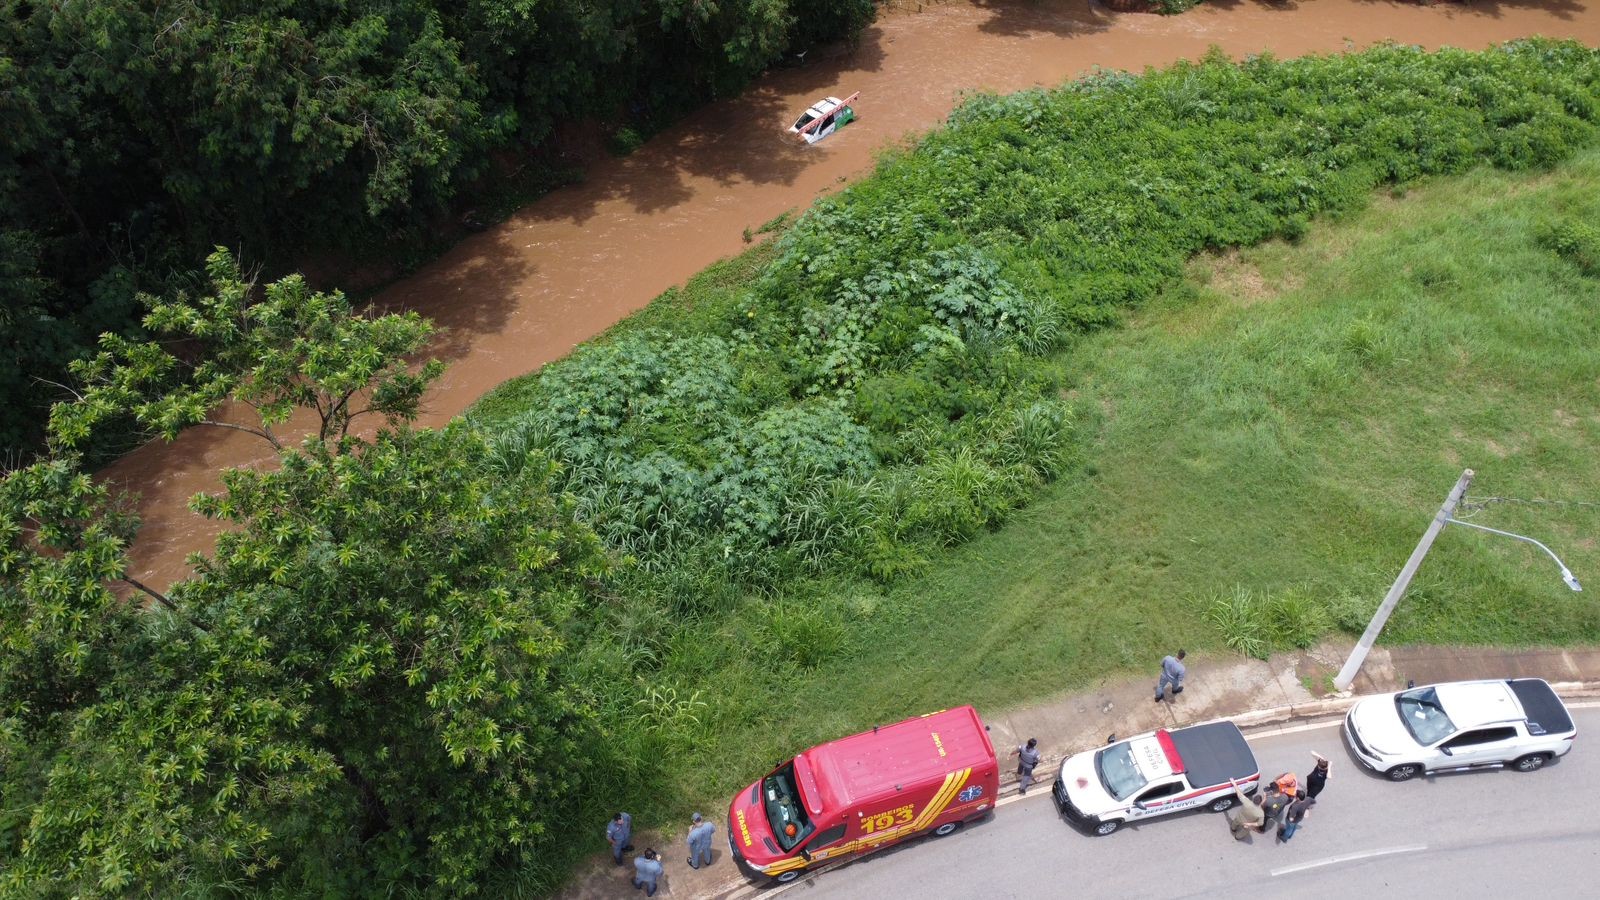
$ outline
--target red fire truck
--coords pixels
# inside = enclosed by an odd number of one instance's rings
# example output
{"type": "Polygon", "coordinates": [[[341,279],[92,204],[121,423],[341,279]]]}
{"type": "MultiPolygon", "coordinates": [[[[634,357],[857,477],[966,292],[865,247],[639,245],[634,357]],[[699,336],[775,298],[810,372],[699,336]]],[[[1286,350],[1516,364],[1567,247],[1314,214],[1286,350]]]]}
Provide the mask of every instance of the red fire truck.
{"type": "Polygon", "coordinates": [[[806,750],[739,793],[729,806],[729,837],[733,858],[749,878],[790,882],[808,870],[876,850],[922,834],[946,835],[991,811],[998,792],[999,765],[985,728],[973,707],[964,706],[881,727],[806,750]]]}

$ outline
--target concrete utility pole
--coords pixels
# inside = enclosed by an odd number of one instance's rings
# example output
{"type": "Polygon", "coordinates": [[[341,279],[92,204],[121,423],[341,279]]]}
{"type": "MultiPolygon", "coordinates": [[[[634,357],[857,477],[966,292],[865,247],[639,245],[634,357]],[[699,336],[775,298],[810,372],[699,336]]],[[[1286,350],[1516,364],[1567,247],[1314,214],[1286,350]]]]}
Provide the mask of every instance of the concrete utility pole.
{"type": "Polygon", "coordinates": [[[1456,483],[1383,600],[1368,626],[1334,681],[1336,691],[1348,691],[1377,638],[1437,536],[1451,519],[1456,507],[1464,495],[1475,474],[1473,470],[1466,468],[1456,483]]]}

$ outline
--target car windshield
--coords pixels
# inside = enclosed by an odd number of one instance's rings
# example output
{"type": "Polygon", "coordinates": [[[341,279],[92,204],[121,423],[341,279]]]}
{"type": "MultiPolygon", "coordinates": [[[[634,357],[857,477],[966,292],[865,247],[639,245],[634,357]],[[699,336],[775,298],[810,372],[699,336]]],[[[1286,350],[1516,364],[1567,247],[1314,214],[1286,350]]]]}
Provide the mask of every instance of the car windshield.
{"type": "Polygon", "coordinates": [[[762,787],[764,806],[775,839],[785,851],[791,850],[809,835],[814,828],[806,816],[794,772],[794,765],[792,761],[763,779],[762,787]]]}
{"type": "Polygon", "coordinates": [[[793,127],[797,130],[805,128],[809,124],[816,118],[808,111],[796,120],[793,127]]]}
{"type": "Polygon", "coordinates": [[[1428,687],[1397,694],[1396,701],[1399,716],[1416,741],[1423,746],[1431,745],[1453,734],[1457,729],[1442,708],[1434,688],[1428,687]]]}
{"type": "Polygon", "coordinates": [[[1131,796],[1146,785],[1147,781],[1133,758],[1131,743],[1125,742],[1097,752],[1095,759],[1096,767],[1104,788],[1115,799],[1122,800],[1131,796]]]}

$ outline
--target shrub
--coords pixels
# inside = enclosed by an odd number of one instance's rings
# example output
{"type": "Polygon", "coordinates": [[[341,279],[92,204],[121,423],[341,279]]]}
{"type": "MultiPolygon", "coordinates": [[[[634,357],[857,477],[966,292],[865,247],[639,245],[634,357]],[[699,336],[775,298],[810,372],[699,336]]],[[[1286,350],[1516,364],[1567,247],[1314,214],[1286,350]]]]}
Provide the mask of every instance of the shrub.
{"type": "Polygon", "coordinates": [[[1263,608],[1254,592],[1247,588],[1236,586],[1230,592],[1216,596],[1207,607],[1206,618],[1218,631],[1228,646],[1245,655],[1261,659],[1267,658],[1271,648],[1269,637],[1271,631],[1263,613],[1263,608]]]}
{"type": "Polygon", "coordinates": [[[1577,220],[1568,220],[1552,225],[1547,225],[1540,229],[1540,243],[1561,257],[1573,263],[1587,276],[1600,277],[1600,229],[1588,222],[1577,220]]]}

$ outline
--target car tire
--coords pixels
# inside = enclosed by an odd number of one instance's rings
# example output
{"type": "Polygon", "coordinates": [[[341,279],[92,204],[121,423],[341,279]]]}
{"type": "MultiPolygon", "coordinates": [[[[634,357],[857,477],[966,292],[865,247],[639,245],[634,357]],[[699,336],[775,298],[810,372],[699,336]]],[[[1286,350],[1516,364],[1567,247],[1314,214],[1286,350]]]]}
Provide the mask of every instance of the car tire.
{"type": "Polygon", "coordinates": [[[1122,820],[1113,819],[1101,822],[1093,828],[1093,833],[1097,836],[1108,836],[1119,830],[1123,823],[1122,820]]]}
{"type": "Polygon", "coordinates": [[[786,884],[797,880],[804,871],[799,869],[794,869],[782,873],[772,879],[774,884],[786,884]]]}
{"type": "Polygon", "coordinates": [[[948,822],[933,830],[933,835],[937,837],[947,836],[962,828],[962,822],[948,822]]]}
{"type": "Polygon", "coordinates": [[[1384,773],[1386,778],[1394,782],[1401,782],[1409,780],[1422,772],[1421,764],[1402,764],[1390,768],[1384,773]]]}
{"type": "Polygon", "coordinates": [[[1229,796],[1216,799],[1209,804],[1207,808],[1213,812],[1220,813],[1232,808],[1236,805],[1236,798],[1229,796]]]}
{"type": "Polygon", "coordinates": [[[1541,753],[1526,755],[1518,758],[1510,765],[1519,772],[1533,772],[1542,768],[1552,759],[1550,754],[1541,753]]]}

